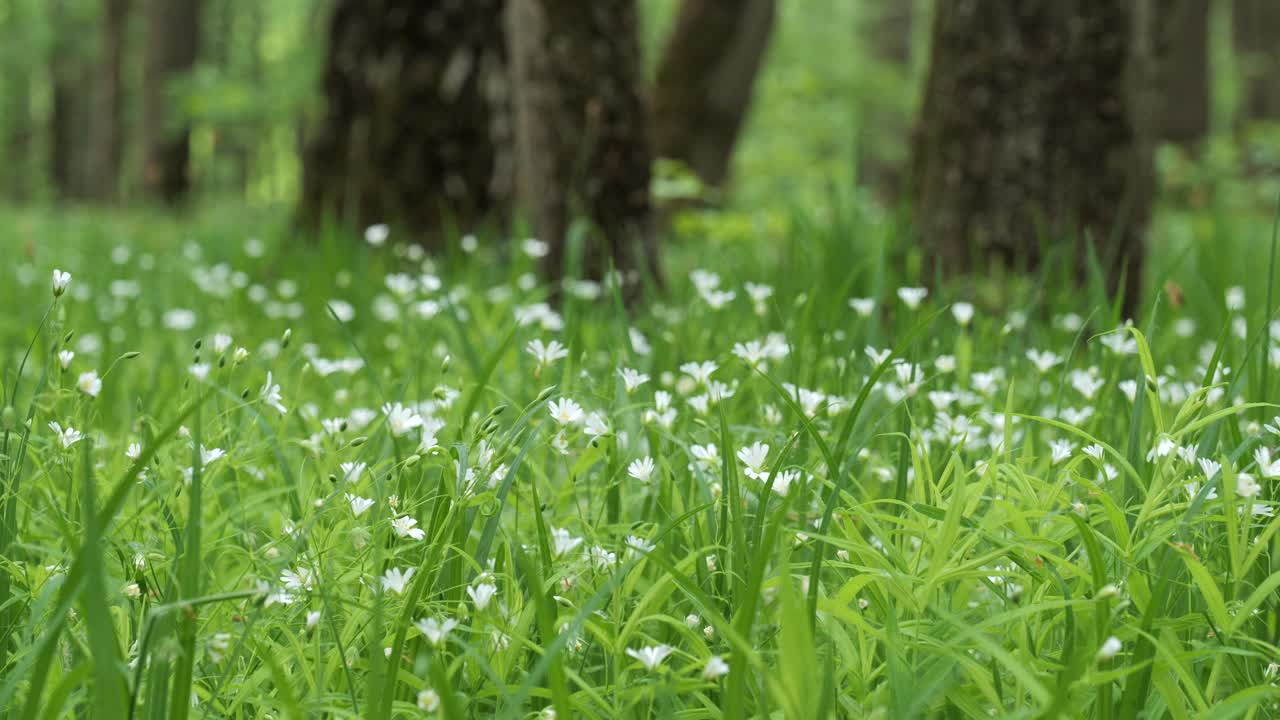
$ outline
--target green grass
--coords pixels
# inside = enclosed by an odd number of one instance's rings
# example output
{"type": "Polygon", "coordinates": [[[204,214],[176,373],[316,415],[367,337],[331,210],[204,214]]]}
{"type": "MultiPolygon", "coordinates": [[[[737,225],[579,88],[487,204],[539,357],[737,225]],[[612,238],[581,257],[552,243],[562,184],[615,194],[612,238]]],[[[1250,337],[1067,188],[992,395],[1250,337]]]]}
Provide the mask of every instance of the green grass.
{"type": "Polygon", "coordinates": [[[210,212],[185,221],[139,215],[5,213],[0,241],[0,368],[5,406],[0,448],[0,716],[416,718],[429,706],[442,717],[734,718],[899,717],[1267,718],[1280,713],[1280,579],[1276,479],[1257,453],[1276,449],[1273,308],[1270,222],[1234,192],[1192,212],[1165,210],[1157,223],[1142,330],[1112,325],[1110,298],[1075,291],[1052,269],[1039,278],[940,290],[913,310],[896,293],[917,283],[918,250],[897,242],[890,222],[839,201],[819,213],[781,202],[751,231],[746,209],[694,221],[737,226],[700,242],[677,237],[668,245],[669,291],[632,310],[611,292],[568,294],[558,312],[535,309],[547,290],[526,280],[536,261],[488,237],[474,258],[455,248],[437,260],[335,231],[310,241],[291,237],[281,215],[210,212]],[[416,409],[436,442],[421,448],[422,427],[398,434],[381,407],[397,403],[416,409]],[[560,425],[548,408],[567,399],[599,417],[560,425]],[[734,347],[779,333],[753,368],[734,347]],[[557,340],[567,354],[541,365],[526,344],[557,340]],[[48,280],[54,267],[74,274],[69,290],[55,300],[48,280]],[[417,626],[425,619],[455,625],[436,642],[417,626]],[[736,295],[718,310],[707,301],[713,284],[736,295]],[[49,422],[85,435],[64,449],[49,422]],[[1060,361],[1038,370],[1028,350],[1055,352],[1060,361]],[[622,367],[650,376],[638,389],[624,386],[622,367]],[[769,284],[773,295],[753,301],[743,283],[769,284]],[[79,387],[89,371],[103,380],[96,398],[79,387]],[[647,480],[631,476],[633,460],[653,459],[647,480]],[[973,320],[959,323],[955,302],[974,302],[973,320]],[[868,316],[850,309],[851,297],[875,299],[868,316]],[[715,362],[709,383],[684,365],[715,362]],[[401,586],[383,581],[391,570],[413,573],[401,586]],[[1180,304],[1160,290],[1168,280],[1183,290],[1180,304]],[[766,443],[763,458],[738,450],[766,443]],[[369,504],[357,515],[348,494],[369,504]]]}

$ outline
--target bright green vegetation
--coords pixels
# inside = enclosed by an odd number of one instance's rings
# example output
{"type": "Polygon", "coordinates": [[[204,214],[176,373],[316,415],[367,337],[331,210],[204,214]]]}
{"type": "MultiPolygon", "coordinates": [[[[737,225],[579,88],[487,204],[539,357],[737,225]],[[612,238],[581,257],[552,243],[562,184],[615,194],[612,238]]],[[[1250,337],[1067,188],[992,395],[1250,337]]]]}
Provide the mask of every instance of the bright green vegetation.
{"type": "Polygon", "coordinates": [[[1280,581],[1275,408],[1278,373],[1266,221],[1247,213],[1166,214],[1150,285],[1180,284],[1181,307],[1162,292],[1138,327],[1122,327],[1096,285],[1073,293],[1052,273],[1017,283],[909,304],[911,254],[884,221],[838,209],[823,217],[790,216],[785,229],[670,246],[668,289],[641,308],[624,309],[610,288],[574,284],[552,311],[523,246],[482,238],[469,258],[458,241],[439,259],[338,232],[312,243],[287,238],[276,219],[224,212],[191,222],[34,213],[6,218],[0,288],[4,417],[0,705],[6,718],[61,717],[81,708],[99,717],[414,717],[431,708],[445,717],[643,717],[1098,717],[1268,717],[1276,712],[1280,581]],[[55,267],[73,273],[67,293],[54,300],[49,277],[55,267]]]}

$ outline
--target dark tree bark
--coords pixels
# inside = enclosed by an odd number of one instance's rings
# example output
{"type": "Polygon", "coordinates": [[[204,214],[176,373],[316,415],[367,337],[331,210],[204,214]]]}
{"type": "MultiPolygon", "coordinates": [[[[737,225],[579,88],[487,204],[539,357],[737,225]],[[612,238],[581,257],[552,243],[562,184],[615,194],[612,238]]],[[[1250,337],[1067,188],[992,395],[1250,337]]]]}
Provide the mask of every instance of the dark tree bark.
{"type": "Polygon", "coordinates": [[[189,156],[190,127],[177,123],[171,101],[170,85],[176,77],[191,70],[197,59],[200,36],[202,0],[149,0],[142,94],[142,125],[144,164],[143,186],[152,195],[167,204],[175,204],[184,199],[190,189],[189,156]]]}
{"type": "Polygon", "coordinates": [[[1193,151],[1208,133],[1210,117],[1209,51],[1208,34],[1210,0],[1157,0],[1155,10],[1157,71],[1161,104],[1157,129],[1159,139],[1178,144],[1193,151]]]}
{"type": "MultiPolygon", "coordinates": [[[[40,186],[44,176],[34,160],[32,150],[35,128],[32,120],[30,76],[24,70],[24,59],[14,53],[0,53],[0,74],[3,84],[3,103],[0,107],[3,117],[0,127],[3,133],[3,161],[6,172],[2,173],[5,197],[15,203],[25,202],[34,194],[33,189],[40,186]]],[[[28,26],[29,18],[24,17],[22,5],[10,5],[0,22],[0,32],[7,37],[18,37],[28,26]]]]}
{"type": "Polygon", "coordinates": [[[83,48],[78,44],[86,29],[81,18],[65,0],[56,0],[50,7],[54,33],[51,62],[51,101],[49,115],[50,132],[49,155],[51,181],[58,197],[65,199],[84,198],[87,188],[87,164],[88,156],[87,131],[90,120],[90,66],[85,57],[83,48]]]}
{"type": "Polygon", "coordinates": [[[455,225],[465,230],[477,223],[504,219],[511,191],[510,119],[501,0],[338,0],[331,17],[328,54],[323,76],[326,106],[323,117],[311,134],[305,156],[300,218],[311,225],[328,218],[364,225],[385,222],[401,224],[426,243],[439,243],[446,229],[455,225]]]}
{"type": "Polygon", "coordinates": [[[1243,119],[1249,121],[1280,119],[1280,3],[1275,0],[1236,0],[1233,7],[1233,33],[1237,53],[1243,62],[1245,77],[1243,119]]]}
{"type": "Polygon", "coordinates": [[[97,74],[94,102],[94,111],[90,126],[89,191],[93,198],[100,201],[110,201],[116,198],[123,144],[121,117],[123,102],[123,90],[121,77],[130,0],[103,0],[100,23],[97,74]]]}
{"type": "MultiPolygon", "coordinates": [[[[859,148],[859,177],[886,203],[896,203],[901,192],[908,165],[906,148],[910,143],[910,125],[909,112],[886,104],[873,97],[864,106],[859,148]]],[[[882,0],[872,4],[871,16],[861,31],[874,59],[881,67],[884,75],[900,82],[908,82],[911,67],[914,3],[910,0],[882,0]]]]}
{"type": "Polygon", "coordinates": [[[688,166],[707,186],[722,187],[728,176],[733,149],[750,107],[754,83],[769,44],[775,17],[775,0],[743,0],[737,3],[720,0],[684,0],[659,64],[652,96],[654,145],[657,156],[678,160],[688,166]]]}
{"type": "Polygon", "coordinates": [[[539,238],[548,243],[551,251],[544,259],[544,269],[551,278],[562,278],[565,272],[568,229],[574,219],[589,221],[581,266],[587,278],[602,278],[611,262],[626,278],[624,296],[634,300],[639,284],[633,280],[637,272],[659,279],[659,261],[650,203],[651,153],[647,114],[641,88],[642,71],[635,0],[512,0],[508,17],[516,114],[519,194],[539,238]]]}
{"type": "MultiPolygon", "coordinates": [[[[933,32],[931,63],[913,161],[918,233],[944,274],[979,270],[992,260],[1034,268],[1041,264],[1041,241],[1091,242],[1109,273],[1109,291],[1124,293],[1126,312],[1134,313],[1139,298],[1144,234],[1150,211],[1153,180],[1150,132],[1143,119],[1150,116],[1149,100],[1135,88],[1151,84],[1149,17],[1143,17],[1143,3],[1114,0],[956,0],[938,5],[933,32]]],[[[1082,274],[1086,252],[1078,252],[1079,269],[1082,274]]]]}

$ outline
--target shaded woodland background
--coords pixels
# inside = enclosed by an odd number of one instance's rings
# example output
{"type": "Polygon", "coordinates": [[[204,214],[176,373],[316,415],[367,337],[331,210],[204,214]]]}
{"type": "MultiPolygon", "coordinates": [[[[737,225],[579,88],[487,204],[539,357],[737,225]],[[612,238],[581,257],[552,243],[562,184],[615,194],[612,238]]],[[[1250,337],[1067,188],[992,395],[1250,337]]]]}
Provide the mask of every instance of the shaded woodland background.
{"type": "Polygon", "coordinates": [[[1082,275],[1088,257],[1108,268],[1108,286],[1131,306],[1139,295],[1148,220],[1156,204],[1201,208],[1215,193],[1243,191],[1260,209],[1268,206],[1280,152],[1280,4],[1266,0],[1033,0],[1011,7],[1000,0],[743,0],[729,4],[698,0],[431,0],[0,0],[0,124],[1,200],[10,205],[74,204],[185,209],[210,203],[289,209],[303,226],[336,220],[358,226],[386,221],[426,244],[483,227],[510,236],[514,225],[549,242],[548,273],[562,274],[572,222],[585,218],[583,271],[598,277],[610,263],[660,278],[659,238],[780,229],[788,208],[850,203],[888,214],[905,209],[911,234],[927,252],[926,278],[1002,264],[1033,270],[1065,245],[1082,275]]]}

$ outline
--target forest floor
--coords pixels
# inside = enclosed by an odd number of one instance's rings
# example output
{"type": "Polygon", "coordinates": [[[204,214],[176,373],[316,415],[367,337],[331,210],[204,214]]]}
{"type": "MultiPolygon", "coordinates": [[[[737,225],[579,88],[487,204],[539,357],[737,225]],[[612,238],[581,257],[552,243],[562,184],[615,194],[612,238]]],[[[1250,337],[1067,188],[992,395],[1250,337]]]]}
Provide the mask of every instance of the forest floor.
{"type": "Polygon", "coordinates": [[[1073,292],[1052,274],[955,295],[918,289],[919,252],[892,244],[887,221],[836,214],[781,223],[726,220],[667,252],[667,289],[641,309],[625,309],[612,288],[573,282],[556,308],[533,275],[540,243],[455,242],[439,257],[358,231],[297,243],[272,220],[222,212],[185,225],[153,218],[31,213],[9,217],[0,245],[4,410],[0,439],[0,629],[9,634],[0,659],[0,715],[53,718],[90,705],[102,717],[361,717],[741,718],[1066,716],[1107,718],[1266,717],[1279,711],[1280,430],[1277,338],[1265,220],[1231,229],[1229,216],[1164,218],[1145,316],[1128,326],[1094,284],[1073,292]],[[1214,238],[1249,237],[1227,253],[1214,238]]]}

